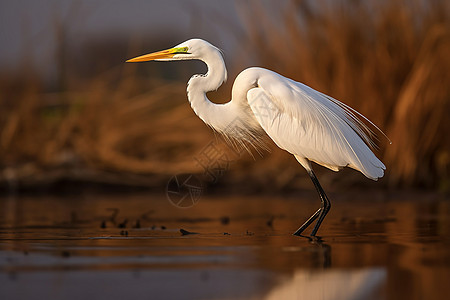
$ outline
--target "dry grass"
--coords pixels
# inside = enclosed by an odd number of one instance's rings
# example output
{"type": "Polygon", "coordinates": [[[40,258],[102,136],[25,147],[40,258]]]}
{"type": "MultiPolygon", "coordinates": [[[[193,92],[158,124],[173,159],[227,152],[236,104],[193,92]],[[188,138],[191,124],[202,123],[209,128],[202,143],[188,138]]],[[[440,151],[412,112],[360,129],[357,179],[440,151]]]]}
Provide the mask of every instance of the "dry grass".
{"type": "Polygon", "coordinates": [[[260,64],[278,71],[334,96],[357,109],[383,128],[392,141],[391,146],[381,137],[381,156],[387,165],[389,181],[393,184],[436,186],[438,184],[447,185],[448,190],[450,163],[450,130],[448,114],[450,107],[450,4],[446,1],[396,1],[290,1],[279,18],[273,16],[274,7],[257,3],[240,6],[248,31],[242,39],[247,42],[244,52],[257,56],[260,64]]]}
{"type": "Polygon", "coordinates": [[[90,81],[86,86],[86,92],[70,92],[53,94],[46,94],[35,90],[20,94],[15,94],[9,99],[4,99],[2,103],[11,102],[16,105],[2,108],[1,153],[5,170],[22,180],[54,170],[72,171],[72,176],[84,176],[91,171],[118,172],[137,174],[161,174],[170,175],[182,172],[192,172],[197,170],[193,161],[179,154],[187,155],[192,152],[200,150],[202,137],[208,132],[188,109],[182,108],[181,103],[185,104],[184,84],[177,84],[153,82],[150,88],[152,92],[135,95],[135,90],[143,90],[139,87],[140,79],[127,76],[116,86],[108,83],[108,78],[90,81]],[[180,139],[180,130],[189,130],[189,139],[180,139]],[[178,121],[183,122],[183,128],[175,128],[178,121]]]}
{"type": "MultiPolygon", "coordinates": [[[[445,1],[356,1],[346,4],[330,1],[289,1],[279,17],[274,15],[275,8],[255,1],[248,4],[238,1],[238,9],[243,17],[245,32],[235,31],[242,46],[237,56],[248,55],[241,64],[232,66],[235,70],[248,66],[248,61],[272,69],[334,96],[357,109],[384,129],[393,142],[390,146],[380,137],[381,155],[388,168],[388,179],[393,186],[404,185],[440,186],[448,190],[450,156],[449,143],[450,129],[448,115],[450,108],[450,5],[445,1]]],[[[14,79],[7,75],[0,79],[0,150],[3,181],[12,184],[31,182],[48,182],[62,177],[106,181],[154,184],[146,180],[150,174],[165,180],[171,175],[186,172],[202,172],[193,157],[214,138],[211,132],[193,113],[186,102],[185,82],[172,83],[154,77],[140,76],[136,66],[120,66],[107,69],[97,76],[86,80],[69,72],[61,91],[51,94],[46,92],[37,78],[24,76],[14,79]],[[119,177],[108,177],[112,172],[119,177]],[[144,176],[136,179],[135,174],[144,176]]],[[[253,180],[257,186],[268,184],[282,188],[295,185],[293,181],[305,172],[294,164],[290,156],[278,150],[268,159],[257,158],[258,164],[247,157],[234,164],[229,176],[222,181],[224,185],[253,180]]],[[[328,172],[330,180],[335,180],[334,173],[328,172]]]]}

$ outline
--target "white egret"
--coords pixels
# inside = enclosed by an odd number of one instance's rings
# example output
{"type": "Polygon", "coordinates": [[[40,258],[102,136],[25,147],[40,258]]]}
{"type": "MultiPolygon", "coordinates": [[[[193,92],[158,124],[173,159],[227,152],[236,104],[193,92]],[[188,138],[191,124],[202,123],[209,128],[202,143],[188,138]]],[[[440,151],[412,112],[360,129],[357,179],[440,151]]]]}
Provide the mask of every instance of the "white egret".
{"type": "Polygon", "coordinates": [[[358,117],[362,117],[379,130],[374,124],[355,110],[335,99],[305,85],[263,68],[253,67],[246,69],[239,74],[233,84],[231,100],[224,104],[215,104],[207,98],[206,93],[218,89],[227,78],[226,67],[220,50],[206,41],[199,39],[192,39],[169,49],[144,55],[127,60],[127,62],[190,60],[194,59],[203,61],[207,66],[208,70],[206,74],[199,74],[192,76],[188,83],[187,94],[191,107],[200,119],[217,131],[231,139],[256,144],[264,131],[281,148],[294,155],[297,160],[307,171],[321,199],[321,206],[293,235],[300,235],[313,221],[317,220],[310,236],[315,236],[322,222],[330,209],[331,204],[311,167],[311,161],[335,171],[347,166],[359,171],[369,178],[376,180],[384,175],[385,166],[373,153],[369,147],[374,145],[371,131],[358,117]]]}

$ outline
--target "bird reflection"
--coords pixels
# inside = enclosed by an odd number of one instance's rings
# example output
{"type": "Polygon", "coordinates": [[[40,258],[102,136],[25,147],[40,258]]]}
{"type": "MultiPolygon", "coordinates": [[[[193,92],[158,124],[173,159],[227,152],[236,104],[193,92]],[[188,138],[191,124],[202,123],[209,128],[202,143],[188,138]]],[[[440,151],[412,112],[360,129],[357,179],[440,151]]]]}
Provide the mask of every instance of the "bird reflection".
{"type": "Polygon", "coordinates": [[[299,236],[308,240],[310,247],[293,247],[285,250],[290,251],[297,251],[302,258],[308,261],[308,265],[295,269],[291,275],[270,290],[263,299],[319,299],[323,300],[334,299],[351,299],[355,300],[360,299],[368,300],[373,299],[384,299],[385,288],[387,277],[387,269],[379,268],[349,269],[340,269],[332,267],[331,251],[331,246],[323,241],[321,237],[317,236],[299,236]]]}
{"type": "Polygon", "coordinates": [[[319,236],[307,236],[301,235],[300,237],[307,239],[311,245],[315,247],[316,251],[314,251],[314,261],[316,262],[313,266],[313,267],[318,268],[322,267],[323,269],[331,267],[331,246],[323,242],[322,238],[319,236]]]}
{"type": "MultiPolygon", "coordinates": [[[[319,237],[301,236],[307,239],[312,246],[311,253],[314,254],[310,257],[312,264],[312,268],[308,268],[296,269],[291,276],[280,284],[271,289],[263,299],[319,299],[323,300],[332,299],[351,299],[355,300],[360,299],[368,300],[373,299],[383,299],[387,276],[387,272],[384,268],[350,269],[340,269],[332,268],[331,261],[331,246],[327,244],[319,237]]],[[[301,252],[305,252],[305,248],[298,248],[297,251],[301,252]]],[[[290,250],[295,252],[295,249],[290,250]]]]}

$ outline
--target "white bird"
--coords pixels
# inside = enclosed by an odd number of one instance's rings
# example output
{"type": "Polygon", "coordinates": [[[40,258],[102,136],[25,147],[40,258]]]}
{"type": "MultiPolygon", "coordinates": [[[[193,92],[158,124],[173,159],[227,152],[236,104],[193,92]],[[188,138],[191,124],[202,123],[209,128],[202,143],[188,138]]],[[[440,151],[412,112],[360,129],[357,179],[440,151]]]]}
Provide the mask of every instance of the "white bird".
{"type": "Polygon", "coordinates": [[[257,145],[263,131],[281,148],[294,155],[298,162],[305,168],[314,184],[321,200],[321,206],[293,235],[299,235],[314,221],[318,219],[310,235],[315,236],[323,220],[330,209],[331,204],[311,167],[311,161],[335,171],[347,166],[359,171],[369,178],[376,180],[384,175],[385,166],[373,153],[370,149],[374,144],[371,130],[357,117],[360,116],[379,130],[374,124],[355,110],[345,104],[310,87],[263,68],[253,67],[246,69],[239,74],[233,84],[231,100],[224,104],[213,103],[207,97],[206,92],[217,90],[227,78],[227,72],[221,51],[206,41],[199,39],[191,39],[172,48],[144,55],[127,60],[127,62],[190,60],[194,59],[203,61],[207,66],[208,70],[206,74],[193,75],[188,83],[187,94],[191,107],[201,120],[230,139],[257,145]]]}

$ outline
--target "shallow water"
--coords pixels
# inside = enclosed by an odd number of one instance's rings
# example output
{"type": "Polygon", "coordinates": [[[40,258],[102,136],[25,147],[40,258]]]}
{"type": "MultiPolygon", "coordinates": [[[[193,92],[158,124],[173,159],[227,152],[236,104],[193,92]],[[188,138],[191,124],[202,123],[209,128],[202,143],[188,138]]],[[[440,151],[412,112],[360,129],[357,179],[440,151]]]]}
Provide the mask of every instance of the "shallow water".
{"type": "Polygon", "coordinates": [[[333,202],[333,207],[319,231],[322,239],[315,240],[291,235],[304,220],[318,208],[319,202],[314,193],[305,193],[297,197],[202,197],[194,207],[182,209],[174,206],[163,196],[142,194],[113,196],[85,195],[66,197],[12,197],[0,199],[0,299],[7,299],[91,299],[130,299],[141,297],[148,299],[445,299],[450,291],[450,201],[442,196],[418,193],[362,192],[343,195],[329,195],[333,202]],[[193,233],[182,236],[180,229],[193,233]]]}

